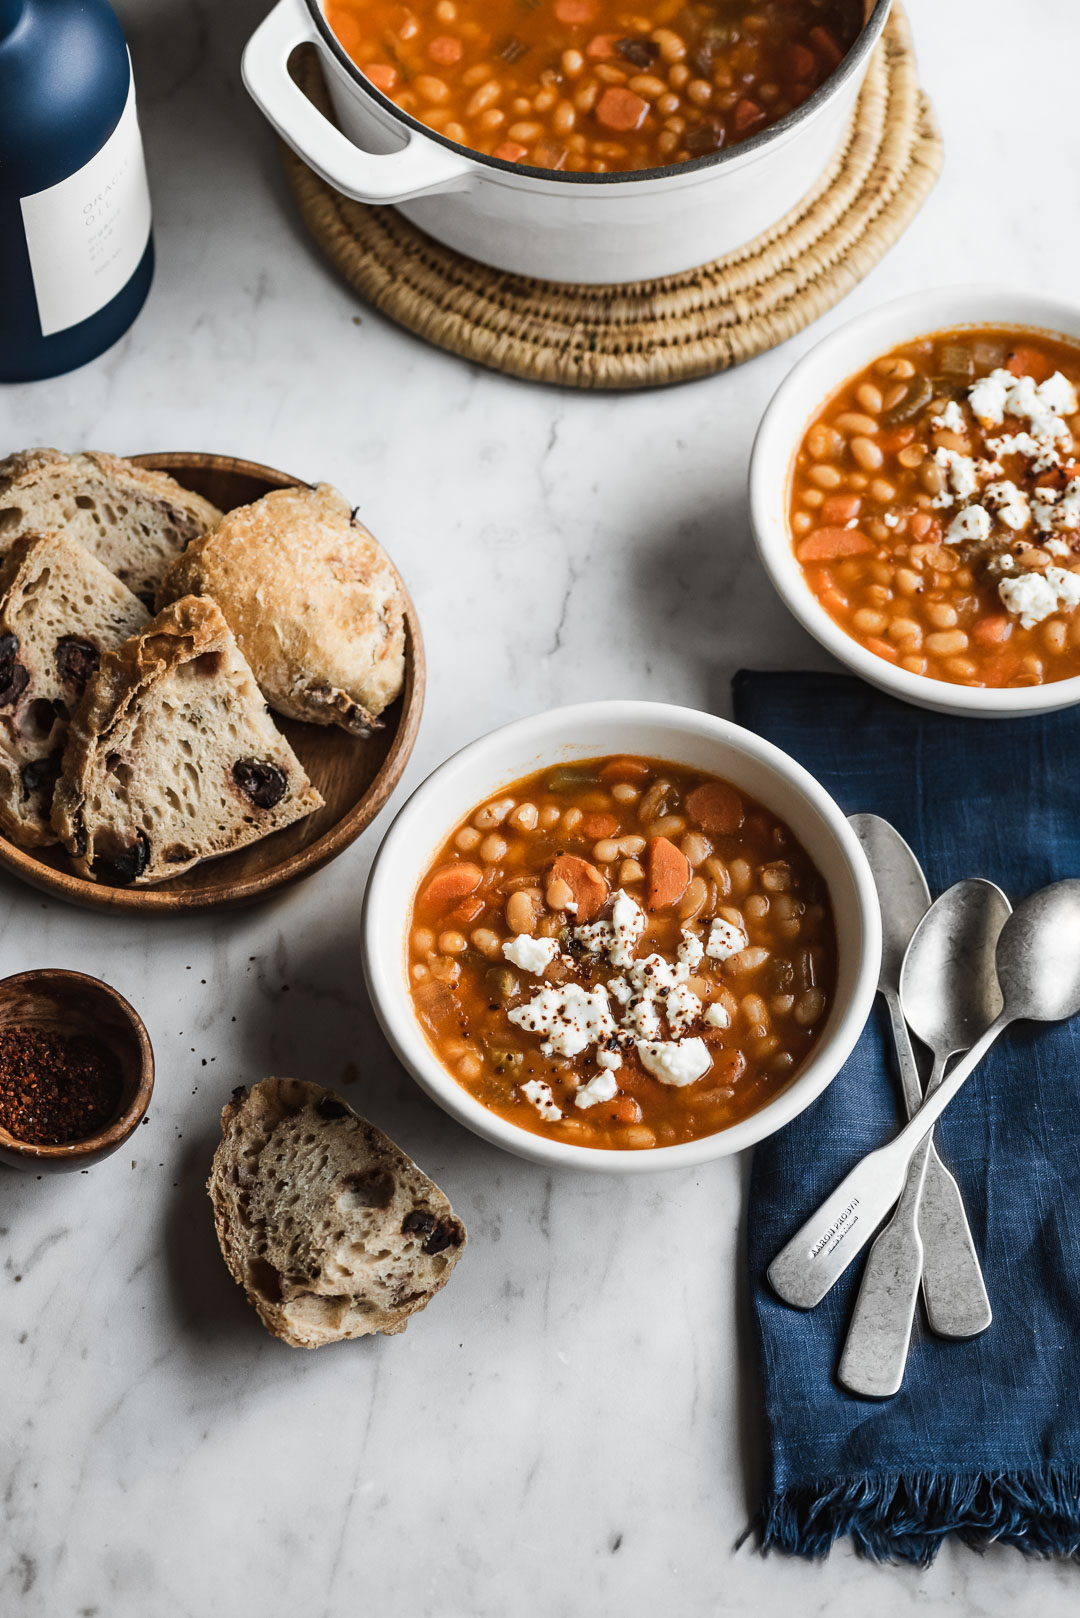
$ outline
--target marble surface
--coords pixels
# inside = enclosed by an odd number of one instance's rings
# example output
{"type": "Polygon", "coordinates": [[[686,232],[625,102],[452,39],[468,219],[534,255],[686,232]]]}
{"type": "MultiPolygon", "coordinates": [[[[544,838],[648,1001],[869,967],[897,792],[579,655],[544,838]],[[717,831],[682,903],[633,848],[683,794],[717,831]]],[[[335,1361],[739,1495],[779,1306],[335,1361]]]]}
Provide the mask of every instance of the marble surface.
{"type": "MultiPolygon", "coordinates": [[[[449,1618],[675,1613],[936,1614],[1074,1613],[1076,1569],[948,1548],[931,1572],[873,1568],[843,1549],[811,1568],[735,1545],[753,1510],[758,1466],[755,1389],[737,1247],[745,1162],[631,1182],[545,1173],[476,1141],[427,1103],[390,1057],[367,1004],[356,955],[360,896],[385,817],[335,865],[277,902],[233,916],[143,923],[87,915],[0,880],[0,971],[61,964],[100,972],[145,1013],[160,1070],[151,1118],[131,1147],[86,1175],[39,1181],[0,1170],[0,1501],[0,1612],[25,1618],[170,1618],[375,1612],[449,1618]],[[421,1161],[453,1198],[472,1240],[449,1288],[403,1335],[301,1354],[268,1338],[227,1277],[214,1244],[204,1186],[220,1104],[234,1085],[276,1071],[339,1083],[351,1062],[363,1073],[347,1094],[421,1161]]],[[[155,202],[159,271],[144,315],[114,351],[71,377],[0,393],[0,443],[228,451],[340,484],[399,561],[424,619],[431,673],[426,719],[396,802],[454,747],[514,716],[575,698],[632,694],[727,711],[734,668],[823,666],[825,660],[775,600],[753,557],[744,502],[745,467],[756,420],[777,383],[818,334],[810,332],[734,374],[656,394],[591,398],[512,383],[436,353],[356,303],[309,247],[289,207],[272,140],[239,86],[239,54],[264,0],[125,0],[155,202]]],[[[905,239],[819,329],[920,284],[987,278],[1071,293],[1080,229],[1064,169],[1074,144],[1076,15],[1071,0],[908,0],[922,67],[947,137],[947,173],[905,239]]]]}

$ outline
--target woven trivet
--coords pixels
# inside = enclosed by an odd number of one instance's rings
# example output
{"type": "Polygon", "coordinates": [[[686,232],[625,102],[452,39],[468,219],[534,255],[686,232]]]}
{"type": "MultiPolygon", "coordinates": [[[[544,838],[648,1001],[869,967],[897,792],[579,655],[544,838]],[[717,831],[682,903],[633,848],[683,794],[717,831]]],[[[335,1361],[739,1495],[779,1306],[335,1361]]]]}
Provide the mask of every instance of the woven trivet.
{"type": "MultiPolygon", "coordinates": [[[[370,207],[346,199],[312,172],[288,147],[282,148],[288,178],[306,225],[333,264],[367,301],[415,334],[461,357],[523,379],[585,388],[614,389],[663,385],[715,373],[759,354],[795,334],[836,304],[881,259],[920,207],[941,169],[942,145],[929,102],[919,88],[908,23],[897,6],[871,60],[846,139],[816,188],[776,226],[736,252],[677,276],[623,286],[576,286],[523,277],[490,268],[434,241],[390,207],[370,207]]],[[[292,65],[298,83],[327,115],[329,105],[316,53],[308,46],[292,65]]]]}

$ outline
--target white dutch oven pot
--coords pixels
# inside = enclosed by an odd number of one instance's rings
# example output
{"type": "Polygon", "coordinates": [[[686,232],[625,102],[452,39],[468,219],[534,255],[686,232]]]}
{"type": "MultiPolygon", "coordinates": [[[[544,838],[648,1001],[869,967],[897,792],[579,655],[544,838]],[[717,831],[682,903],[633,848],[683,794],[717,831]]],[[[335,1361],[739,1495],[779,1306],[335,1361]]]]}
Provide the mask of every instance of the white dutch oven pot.
{"type": "Polygon", "coordinates": [[[342,194],[367,204],[392,204],[436,240],[499,269],[560,281],[597,284],[641,280],[685,271],[746,244],[794,207],[820,176],[843,136],[873,50],[885,25],[892,0],[865,0],[868,21],[842,65],[801,107],[749,140],[687,163],[625,173],[567,174],[512,165],[451,142],[405,113],[367,81],[340,45],[324,17],[322,0],[281,0],[246,45],[243,61],[244,85],[272,125],[306,163],[342,194]],[[323,117],[290,78],[286,64],[294,49],[305,42],[316,45],[340,129],[323,117]]]}

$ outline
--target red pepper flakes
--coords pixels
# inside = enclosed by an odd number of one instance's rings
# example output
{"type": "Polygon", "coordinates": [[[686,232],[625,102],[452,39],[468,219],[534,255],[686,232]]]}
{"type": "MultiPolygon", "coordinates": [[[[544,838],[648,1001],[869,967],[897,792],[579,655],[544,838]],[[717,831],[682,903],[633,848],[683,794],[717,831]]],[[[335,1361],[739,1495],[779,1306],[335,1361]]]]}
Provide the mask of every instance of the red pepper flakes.
{"type": "Polygon", "coordinates": [[[115,1058],[103,1042],[91,1036],[59,1034],[19,1024],[0,1029],[0,1125],[13,1137],[30,1145],[56,1145],[93,1136],[111,1121],[118,1110],[122,1094],[122,1080],[115,1058]]]}

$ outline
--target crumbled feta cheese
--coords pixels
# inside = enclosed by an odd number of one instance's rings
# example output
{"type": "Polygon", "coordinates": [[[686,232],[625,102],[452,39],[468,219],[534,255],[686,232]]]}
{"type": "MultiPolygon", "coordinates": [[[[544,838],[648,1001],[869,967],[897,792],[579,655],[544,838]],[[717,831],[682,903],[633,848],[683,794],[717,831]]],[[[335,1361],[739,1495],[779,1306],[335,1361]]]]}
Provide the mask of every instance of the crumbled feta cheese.
{"type": "Polygon", "coordinates": [[[622,1019],[623,1028],[638,1038],[648,1040],[659,1039],[664,1031],[657,1003],[651,995],[644,994],[633,1000],[625,1012],[622,1019]]]}
{"type": "Polygon", "coordinates": [[[708,1006],[704,1014],[704,1021],[710,1026],[722,1029],[729,1028],[731,1019],[727,1010],[720,1002],[714,1002],[708,1006]]]}
{"type": "Polygon", "coordinates": [[[600,1049],[597,1054],[597,1063],[602,1068],[614,1071],[620,1068],[623,1060],[621,1054],[616,1050],[600,1049]]]}
{"type": "Polygon", "coordinates": [[[631,983],[638,994],[666,993],[685,980],[689,974],[687,966],[680,960],[670,962],[657,952],[632,962],[628,974],[631,983]]]}
{"type": "Polygon", "coordinates": [[[984,541],[991,533],[992,523],[990,515],[982,505],[974,504],[965,507],[955,516],[950,524],[945,536],[948,543],[955,544],[962,541],[984,541]]]}
{"type": "Polygon", "coordinates": [[[946,448],[940,448],[934,451],[934,460],[946,476],[946,486],[933,501],[935,508],[953,504],[956,498],[966,501],[977,491],[977,476],[975,463],[972,458],[946,448]]]}
{"type": "Polygon", "coordinates": [[[609,994],[622,1006],[628,1005],[633,996],[633,989],[627,980],[621,976],[609,979],[607,986],[609,994]]]}
{"type": "MultiPolygon", "coordinates": [[[[1060,441],[1071,442],[1071,435],[1063,417],[1077,410],[1076,392],[1072,384],[1059,371],[1039,385],[1029,376],[1016,376],[1001,367],[985,378],[980,379],[969,388],[969,402],[974,413],[984,426],[1000,426],[1006,416],[1016,417],[1028,423],[1028,437],[1043,449],[1060,441]]],[[[1000,449],[992,443],[995,453],[1027,453],[1017,445],[1014,449],[1000,449]]]]}
{"type": "Polygon", "coordinates": [[[1061,611],[1073,611],[1080,603],[1080,574],[1052,566],[1046,569],[1046,578],[1056,592],[1061,611]]]}
{"type": "Polygon", "coordinates": [[[1030,510],[1027,495],[1013,481],[1005,480],[988,485],[984,490],[982,498],[996,513],[1000,521],[1015,532],[1026,527],[1030,520],[1030,510]]]}
{"type": "Polygon", "coordinates": [[[1060,371],[1056,371],[1038,387],[1038,396],[1041,404],[1046,409],[1065,416],[1073,414],[1077,411],[1078,403],[1075,387],[1060,371]]]}
{"type": "Polygon", "coordinates": [[[502,944],[503,956],[514,965],[540,977],[558,954],[558,943],[552,938],[535,938],[527,934],[520,934],[502,944]]]}
{"type": "Polygon", "coordinates": [[[597,921],[575,929],[575,938],[592,954],[606,953],[613,967],[627,967],[632,962],[637,945],[645,929],[646,917],[642,908],[632,897],[620,888],[615,894],[611,919],[597,921]]]}
{"type": "Polygon", "coordinates": [[[585,1109],[597,1104],[612,1100],[618,1092],[618,1084],[611,1071],[602,1071],[580,1086],[575,1095],[575,1104],[577,1108],[585,1109]]]}
{"type": "Polygon", "coordinates": [[[739,927],[725,920],[719,918],[713,921],[705,948],[706,955],[713,959],[724,961],[739,953],[748,946],[749,940],[747,934],[739,927]]]}
{"type": "MultiPolygon", "coordinates": [[[[1026,431],[1015,434],[1006,434],[987,441],[987,445],[996,456],[1020,455],[1033,463],[1033,469],[1037,474],[1060,464],[1060,456],[1052,445],[1041,444],[1026,431]]],[[[999,463],[996,469],[1001,470],[999,463]]]]}
{"type": "Polygon", "coordinates": [[[1058,610],[1057,593],[1052,584],[1043,574],[1030,572],[1021,574],[1014,578],[1001,580],[998,587],[1000,598],[1009,612],[1019,615],[1022,628],[1029,629],[1058,610]]]}
{"type": "Polygon", "coordinates": [[[893,513],[887,511],[882,513],[882,519],[885,525],[889,528],[894,528],[898,526],[899,518],[893,513]]]}
{"type": "Polygon", "coordinates": [[[932,428],[948,430],[960,434],[967,434],[967,423],[959,404],[954,400],[949,400],[942,414],[933,418],[931,424],[932,428]]]}
{"type": "Polygon", "coordinates": [[[679,961],[686,966],[689,972],[693,973],[701,963],[704,953],[704,946],[700,938],[689,928],[683,928],[681,932],[682,942],[678,948],[677,955],[679,961]]]}
{"type": "Polygon", "coordinates": [[[1073,554],[1072,550],[1068,542],[1062,538],[1054,537],[1043,541],[1043,548],[1051,554],[1061,557],[1067,557],[1073,554]]]}
{"type": "Polygon", "coordinates": [[[557,1122],[564,1116],[556,1103],[550,1086],[544,1081],[534,1079],[524,1082],[520,1087],[521,1091],[538,1112],[545,1122],[557,1122]]]}
{"type": "Polygon", "coordinates": [[[695,1083],[707,1073],[712,1064],[708,1048],[701,1038],[692,1038],[675,1041],[637,1041],[637,1053],[646,1071],[665,1084],[680,1087],[695,1083]]]}
{"type": "Polygon", "coordinates": [[[1048,533],[1057,530],[1066,530],[1080,527],[1080,478],[1073,478],[1063,491],[1048,487],[1037,487],[1032,498],[1032,511],[1035,522],[1040,531],[1048,533]]]}
{"type": "Polygon", "coordinates": [[[666,996],[665,1009],[670,1028],[677,1035],[685,1034],[700,1015],[702,1010],[702,1002],[685,983],[677,986],[666,996]]]}
{"type": "Polygon", "coordinates": [[[551,1051],[569,1057],[578,1055],[589,1046],[615,1033],[616,1028],[610,1009],[607,992],[603,986],[590,991],[573,982],[557,986],[544,986],[529,1003],[508,1011],[509,1020],[526,1031],[546,1034],[551,1051]]]}
{"type": "Polygon", "coordinates": [[[973,383],[968,390],[968,401],[974,415],[983,426],[997,426],[1003,422],[1007,396],[1007,381],[1011,381],[1011,374],[999,369],[973,383]]]}

